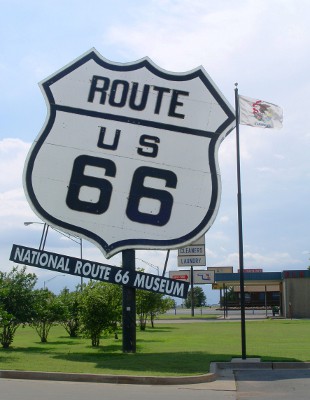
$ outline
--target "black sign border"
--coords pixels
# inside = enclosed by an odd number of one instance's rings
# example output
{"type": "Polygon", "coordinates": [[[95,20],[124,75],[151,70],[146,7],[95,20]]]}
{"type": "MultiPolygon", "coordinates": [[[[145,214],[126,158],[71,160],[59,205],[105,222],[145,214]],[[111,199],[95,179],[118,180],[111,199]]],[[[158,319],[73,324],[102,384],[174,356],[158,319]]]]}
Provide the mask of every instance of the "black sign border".
{"type": "MultiPolygon", "coordinates": [[[[134,63],[126,64],[112,63],[101,57],[97,51],[92,49],[78,59],[50,77],[42,83],[42,87],[49,103],[50,108],[49,118],[33,147],[29,156],[24,176],[24,185],[31,205],[35,212],[39,214],[42,219],[51,225],[57,226],[69,232],[73,232],[86,238],[99,245],[103,250],[107,258],[125,249],[151,248],[164,249],[175,248],[189,241],[204,232],[205,228],[213,218],[219,195],[219,180],[216,161],[216,153],[219,139],[223,132],[232,124],[235,119],[235,115],[223,99],[215,86],[207,77],[200,67],[188,73],[182,74],[175,74],[164,71],[156,67],[154,63],[147,57],[134,63]],[[139,120],[133,120],[128,122],[134,123],[145,124],[156,127],[159,125],[164,129],[179,131],[184,133],[208,137],[210,140],[208,155],[212,184],[212,190],[210,202],[208,210],[205,216],[199,225],[186,235],[172,239],[146,239],[142,238],[121,240],[109,244],[102,238],[96,234],[84,228],[70,224],[51,215],[44,209],[36,198],[32,184],[32,173],[36,157],[50,131],[55,121],[57,110],[63,109],[61,105],[56,105],[50,86],[90,60],[94,61],[99,65],[107,69],[115,71],[132,71],[146,68],[154,74],[166,80],[181,81],[192,80],[196,78],[200,79],[207,88],[227,116],[226,121],[218,128],[216,132],[212,132],[190,129],[186,129],[175,126],[155,123],[139,120]]],[[[85,110],[71,108],[69,112],[81,113],[86,112],[85,110]]],[[[99,113],[103,117],[111,119],[115,117],[108,114],[99,113]]],[[[234,127],[232,126],[230,131],[226,132],[226,136],[234,127]]]]}

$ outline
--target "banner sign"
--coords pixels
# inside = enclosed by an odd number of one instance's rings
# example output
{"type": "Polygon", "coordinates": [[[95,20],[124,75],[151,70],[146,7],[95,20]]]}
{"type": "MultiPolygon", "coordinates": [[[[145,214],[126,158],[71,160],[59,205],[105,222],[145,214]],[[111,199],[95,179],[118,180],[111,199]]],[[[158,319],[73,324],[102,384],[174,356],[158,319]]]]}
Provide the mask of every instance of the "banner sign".
{"type": "Polygon", "coordinates": [[[189,286],[188,282],[179,281],[137,271],[128,270],[123,268],[110,265],[63,255],[59,254],[26,247],[14,244],[11,251],[10,260],[17,263],[68,274],[85,278],[107,282],[145,290],[175,297],[186,298],[189,286]]]}
{"type": "Polygon", "coordinates": [[[220,143],[235,126],[234,111],[202,67],[183,73],[168,72],[157,66],[147,57],[137,61],[124,64],[108,61],[93,48],[86,53],[40,83],[48,108],[48,117],[44,126],[32,145],[25,164],[23,181],[28,202],[36,214],[48,224],[64,232],[85,238],[98,246],[107,258],[126,249],[175,249],[193,242],[209,229],[215,218],[219,207],[221,190],[218,154],[220,143]]]}

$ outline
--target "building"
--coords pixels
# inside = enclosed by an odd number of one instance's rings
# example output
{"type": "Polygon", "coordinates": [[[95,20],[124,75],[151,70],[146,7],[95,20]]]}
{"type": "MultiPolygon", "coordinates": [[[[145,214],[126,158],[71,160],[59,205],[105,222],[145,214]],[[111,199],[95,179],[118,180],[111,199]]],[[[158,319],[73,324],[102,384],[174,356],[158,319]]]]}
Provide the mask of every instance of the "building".
{"type": "MultiPolygon", "coordinates": [[[[244,272],[245,307],[252,308],[259,307],[269,309],[274,307],[278,307],[282,316],[288,318],[310,318],[310,270],[291,270],[280,272],[244,272]]],[[[240,273],[216,273],[213,288],[221,290],[222,298],[225,303],[225,307],[240,307],[240,273]],[[225,294],[228,288],[233,287],[236,297],[225,302],[225,294]]]]}

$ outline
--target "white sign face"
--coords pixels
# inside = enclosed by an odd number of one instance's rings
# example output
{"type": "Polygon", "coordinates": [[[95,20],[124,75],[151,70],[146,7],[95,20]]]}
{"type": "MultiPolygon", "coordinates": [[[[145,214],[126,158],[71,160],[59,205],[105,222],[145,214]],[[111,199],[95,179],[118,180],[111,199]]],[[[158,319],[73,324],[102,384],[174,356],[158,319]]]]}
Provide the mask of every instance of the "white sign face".
{"type": "Polygon", "coordinates": [[[205,246],[205,237],[203,234],[203,236],[194,241],[195,242],[190,243],[190,245],[194,246],[198,245],[202,245],[205,246]]]}
{"type": "Polygon", "coordinates": [[[178,249],[178,256],[198,255],[205,255],[205,237],[203,236],[188,246],[178,249]]]}
{"type": "Polygon", "coordinates": [[[205,246],[203,245],[198,245],[196,246],[189,246],[183,247],[177,251],[179,256],[194,255],[205,255],[205,246]]]}
{"type": "Polygon", "coordinates": [[[206,256],[198,255],[187,255],[185,256],[178,256],[177,258],[179,267],[196,266],[205,266],[206,264],[206,256]]]}
{"type": "Polygon", "coordinates": [[[234,127],[235,117],[232,109],[203,69],[199,68],[184,74],[164,71],[147,58],[128,64],[111,63],[93,49],[40,83],[49,108],[49,114],[45,125],[32,146],[24,169],[24,186],[29,203],[41,219],[60,230],[83,237],[99,246],[105,255],[109,257],[125,249],[141,249],[145,248],[170,249],[186,245],[201,237],[213,223],[219,206],[220,184],[217,156],[219,145],[224,138],[234,127]]]}
{"type": "Polygon", "coordinates": [[[194,270],[193,272],[194,284],[209,284],[214,283],[214,271],[204,271],[206,270],[196,271],[194,270]]]}

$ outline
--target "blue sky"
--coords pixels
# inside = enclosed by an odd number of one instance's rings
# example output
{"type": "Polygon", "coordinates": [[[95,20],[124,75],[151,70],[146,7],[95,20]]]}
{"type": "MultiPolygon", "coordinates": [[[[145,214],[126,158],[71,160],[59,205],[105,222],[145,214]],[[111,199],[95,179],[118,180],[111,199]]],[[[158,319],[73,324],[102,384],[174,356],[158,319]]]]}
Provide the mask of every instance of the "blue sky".
{"type": "MultiPolygon", "coordinates": [[[[310,131],[307,121],[310,87],[309,69],[310,29],[309,25],[310,3],[306,0],[263,0],[259,2],[248,0],[227,1],[198,0],[88,1],[32,1],[0,0],[0,88],[0,217],[1,270],[9,270],[12,266],[8,259],[12,243],[36,246],[40,241],[41,225],[24,226],[23,221],[39,221],[28,205],[23,192],[21,178],[23,166],[28,149],[43,125],[46,117],[46,105],[38,83],[94,46],[105,58],[117,62],[129,62],[148,56],[159,66],[169,71],[184,72],[202,65],[231,104],[234,105],[234,83],[239,82],[239,94],[268,101],[283,107],[284,113],[284,128],[278,131],[240,126],[245,267],[276,271],[308,268],[310,253],[309,235],[310,131]]],[[[218,215],[213,225],[206,235],[207,266],[233,266],[236,272],[238,265],[237,205],[235,131],[222,142],[219,153],[222,187],[222,199],[218,215]]],[[[79,256],[78,246],[53,231],[47,239],[48,250],[79,256]]],[[[136,256],[162,268],[165,258],[165,251],[138,251],[136,256]]],[[[104,258],[92,244],[84,243],[85,258],[99,260],[104,258]]],[[[71,276],[50,281],[51,290],[63,285],[71,287],[76,283],[71,276]]],[[[36,269],[41,283],[53,277],[51,273],[36,269]]],[[[172,270],[176,269],[176,251],[172,251],[168,266],[172,270]]],[[[109,262],[119,266],[120,256],[115,256],[109,262]]],[[[137,262],[138,266],[156,274],[146,264],[137,262]]],[[[210,302],[216,297],[207,289],[210,302]]]]}

